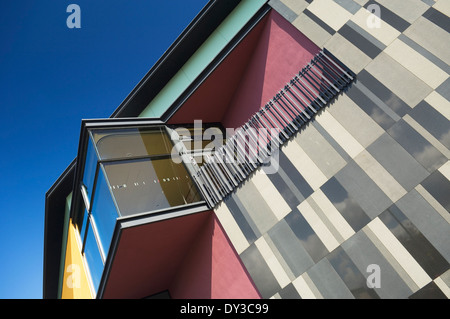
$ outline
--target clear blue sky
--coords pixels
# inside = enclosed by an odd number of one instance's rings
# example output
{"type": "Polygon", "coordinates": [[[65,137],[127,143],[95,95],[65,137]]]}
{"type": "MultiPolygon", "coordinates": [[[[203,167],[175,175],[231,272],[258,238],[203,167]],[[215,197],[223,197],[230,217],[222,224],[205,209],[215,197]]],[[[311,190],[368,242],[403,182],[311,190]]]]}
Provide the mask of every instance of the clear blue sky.
{"type": "Polygon", "coordinates": [[[1,149],[0,176],[4,182],[0,194],[0,212],[2,219],[0,226],[0,298],[42,298],[44,214],[45,193],[68,165],[76,157],[81,118],[104,118],[110,115],[208,1],[204,0],[135,0],[131,1],[81,0],[0,0],[0,69],[1,149]],[[81,29],[69,29],[66,24],[68,4],[79,4],[81,11],[81,29]]]}

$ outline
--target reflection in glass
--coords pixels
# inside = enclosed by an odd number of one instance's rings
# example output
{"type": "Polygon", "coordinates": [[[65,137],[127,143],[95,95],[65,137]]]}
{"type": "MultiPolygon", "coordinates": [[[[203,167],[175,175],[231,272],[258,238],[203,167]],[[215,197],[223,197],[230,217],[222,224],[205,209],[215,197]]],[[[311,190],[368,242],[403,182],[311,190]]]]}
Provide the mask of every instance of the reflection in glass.
{"type": "Polygon", "coordinates": [[[329,199],[342,215],[351,226],[355,232],[359,231],[361,229],[370,222],[370,219],[359,205],[348,193],[337,180],[334,176],[326,182],[321,188],[323,192],[329,199]]]}
{"type": "Polygon", "coordinates": [[[172,144],[170,138],[167,134],[164,127],[155,127],[153,128],[134,128],[93,130],[92,134],[101,160],[110,159],[128,158],[138,156],[153,156],[170,154],[172,149],[172,144]]]}
{"type": "Polygon", "coordinates": [[[380,299],[373,288],[368,288],[367,284],[366,279],[361,273],[353,262],[341,247],[338,247],[330,253],[327,257],[333,267],[342,279],[346,285],[352,293],[357,299],[380,299]]]}
{"type": "Polygon", "coordinates": [[[433,279],[439,276],[447,270],[449,266],[449,264],[446,260],[426,238],[404,214],[396,205],[392,205],[389,209],[379,215],[380,220],[385,224],[401,243],[428,274],[433,279]]]}
{"type": "Polygon", "coordinates": [[[287,222],[294,233],[301,242],[306,251],[309,253],[314,262],[318,262],[322,258],[328,253],[328,251],[320,239],[303,216],[298,209],[295,209],[285,217],[286,222],[287,222]]]}
{"type": "Polygon", "coordinates": [[[107,254],[109,248],[113,233],[115,225],[116,220],[119,216],[110,193],[109,187],[105,178],[104,172],[102,167],[100,167],[96,187],[95,196],[91,213],[93,217],[94,215],[96,228],[102,244],[103,251],[107,254]]]}
{"type": "Polygon", "coordinates": [[[97,155],[94,147],[92,143],[91,138],[88,138],[88,143],[84,171],[83,177],[83,181],[82,182],[85,187],[87,195],[88,195],[88,201],[89,199],[90,201],[92,192],[94,181],[97,162],[97,155]]]}
{"type": "Polygon", "coordinates": [[[99,250],[99,248],[91,226],[89,227],[86,240],[86,244],[84,252],[89,268],[90,274],[93,282],[94,288],[97,292],[101,278],[104,266],[102,260],[99,250]]]}
{"type": "Polygon", "coordinates": [[[162,159],[145,159],[125,161],[108,164],[104,166],[113,193],[120,211],[120,215],[124,216],[188,204],[200,201],[201,198],[193,181],[182,163],[178,164],[174,162],[171,158],[164,158],[162,159]]]}

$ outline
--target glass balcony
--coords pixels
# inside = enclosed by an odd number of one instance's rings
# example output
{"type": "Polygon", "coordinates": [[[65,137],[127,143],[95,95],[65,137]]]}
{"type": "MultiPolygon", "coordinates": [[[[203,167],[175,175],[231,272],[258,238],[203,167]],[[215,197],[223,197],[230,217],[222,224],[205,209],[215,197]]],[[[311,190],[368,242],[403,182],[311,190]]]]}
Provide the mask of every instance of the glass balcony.
{"type": "Polygon", "coordinates": [[[202,201],[202,198],[190,174],[180,159],[178,153],[172,151],[174,145],[165,126],[103,129],[88,129],[88,137],[86,154],[80,187],[85,209],[83,216],[80,216],[81,224],[80,234],[83,241],[83,249],[89,268],[94,289],[98,289],[105,263],[111,243],[117,218],[145,213],[150,213],[202,201]]]}

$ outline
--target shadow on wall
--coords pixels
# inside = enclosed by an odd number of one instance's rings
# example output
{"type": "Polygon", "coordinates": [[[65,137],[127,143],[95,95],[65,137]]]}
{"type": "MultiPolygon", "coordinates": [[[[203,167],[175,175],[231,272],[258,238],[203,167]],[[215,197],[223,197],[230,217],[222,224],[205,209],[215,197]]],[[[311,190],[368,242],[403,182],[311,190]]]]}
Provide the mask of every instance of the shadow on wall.
{"type": "Polygon", "coordinates": [[[203,226],[199,229],[198,234],[191,245],[179,267],[178,273],[171,284],[169,291],[172,298],[179,299],[228,299],[232,298],[247,299],[252,299],[261,298],[253,283],[226,235],[215,214],[211,212],[203,226]]]}

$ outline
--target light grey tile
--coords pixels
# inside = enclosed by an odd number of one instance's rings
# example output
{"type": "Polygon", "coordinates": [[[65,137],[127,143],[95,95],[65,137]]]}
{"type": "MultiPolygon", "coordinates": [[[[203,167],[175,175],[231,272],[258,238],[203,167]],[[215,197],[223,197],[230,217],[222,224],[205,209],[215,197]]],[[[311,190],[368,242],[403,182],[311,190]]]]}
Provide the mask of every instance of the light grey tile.
{"type": "Polygon", "coordinates": [[[411,190],[428,176],[429,172],[421,165],[403,148],[388,134],[386,132],[367,148],[367,149],[373,156],[407,191],[411,190]]]}
{"type": "Polygon", "coordinates": [[[261,234],[258,228],[255,223],[242,204],[240,200],[235,191],[232,195],[224,200],[233,217],[236,221],[240,228],[243,232],[248,241],[251,243],[261,236],[261,234]]]}
{"type": "Polygon", "coordinates": [[[354,200],[357,201],[359,205],[369,217],[370,219],[374,218],[392,204],[392,202],[387,196],[363,170],[353,161],[348,164],[340,171],[335,176],[336,178],[354,200]]]}
{"type": "Polygon", "coordinates": [[[361,7],[362,6],[356,3],[352,0],[333,0],[337,3],[343,7],[348,11],[353,14],[355,14],[361,7]]]}
{"type": "Polygon", "coordinates": [[[240,257],[250,275],[263,298],[269,298],[279,291],[281,288],[269,267],[265,261],[263,257],[255,245],[256,244],[251,244],[245,251],[240,254],[240,257]]]}
{"type": "Polygon", "coordinates": [[[266,232],[278,221],[276,217],[259,192],[256,188],[253,183],[247,182],[241,185],[241,187],[236,194],[240,201],[251,218],[256,225],[261,234],[266,232]]]}
{"type": "Polygon", "coordinates": [[[432,62],[437,66],[446,72],[450,74],[450,65],[449,65],[433,54],[425,48],[418,44],[414,41],[405,35],[403,34],[397,38],[407,44],[416,51],[423,55],[425,57],[432,62]]]}
{"type": "Polygon", "coordinates": [[[332,146],[327,141],[317,130],[314,126],[309,126],[294,138],[295,140],[303,149],[325,175],[329,179],[343,167],[345,166],[346,162],[332,146]]]}
{"type": "Polygon", "coordinates": [[[285,220],[282,220],[274,226],[268,233],[272,241],[295,276],[298,277],[310,267],[314,265],[314,263],[312,259],[292,230],[286,222],[285,220]]]}
{"type": "Polygon", "coordinates": [[[387,87],[394,93],[411,107],[415,106],[427,96],[433,89],[426,84],[384,52],[382,52],[370,63],[369,63],[365,69],[378,80],[387,87]]]}
{"type": "Polygon", "coordinates": [[[376,140],[384,131],[379,125],[346,95],[345,94],[340,97],[332,107],[330,107],[329,111],[359,143],[364,147],[366,147],[376,140]]]}
{"type": "MultiPolygon", "coordinates": [[[[449,101],[450,101],[450,77],[440,85],[436,90],[436,92],[437,92],[444,97],[449,101]]],[[[450,71],[448,72],[449,74],[450,72],[450,71]]]]}
{"type": "Polygon", "coordinates": [[[450,55],[447,53],[450,52],[450,34],[429,20],[424,17],[420,17],[403,33],[408,37],[417,43],[424,48],[425,48],[440,59],[449,65],[450,65],[450,55]]]}
{"type": "Polygon", "coordinates": [[[328,131],[323,128],[321,124],[320,125],[317,121],[313,121],[311,122],[310,122],[314,127],[325,139],[336,151],[346,162],[348,162],[352,160],[348,153],[344,150],[342,146],[328,133],[328,131]]]}
{"type": "Polygon", "coordinates": [[[390,128],[387,132],[407,151],[423,166],[430,172],[434,171],[446,162],[447,158],[432,145],[406,122],[402,119],[390,128]]]}
{"type": "Polygon", "coordinates": [[[294,21],[292,24],[304,34],[319,47],[323,47],[324,43],[333,36],[322,27],[304,13],[301,13],[294,21]]]}
{"type": "Polygon", "coordinates": [[[371,61],[371,58],[345,38],[339,33],[335,33],[331,39],[326,42],[324,46],[331,52],[343,63],[354,72],[357,74],[371,61]]]}
{"type": "Polygon", "coordinates": [[[347,23],[347,25],[360,34],[369,41],[381,50],[382,50],[387,46],[384,44],[366,31],[353,21],[349,20],[347,23]]]}
{"type": "Polygon", "coordinates": [[[385,0],[379,0],[378,2],[397,15],[404,19],[410,23],[412,23],[426,11],[430,7],[424,3],[420,0],[403,0],[399,1],[385,0]]]}
{"type": "Polygon", "coordinates": [[[450,287],[450,269],[448,270],[443,274],[442,273],[441,278],[447,285],[448,286],[450,287]]]}
{"type": "Polygon", "coordinates": [[[270,0],[268,4],[279,13],[287,20],[292,23],[297,17],[298,15],[282,2],[283,1],[277,0],[270,0]]]}
{"type": "Polygon", "coordinates": [[[309,4],[306,0],[279,0],[282,2],[294,12],[297,14],[301,14],[304,10],[309,4]]]}

